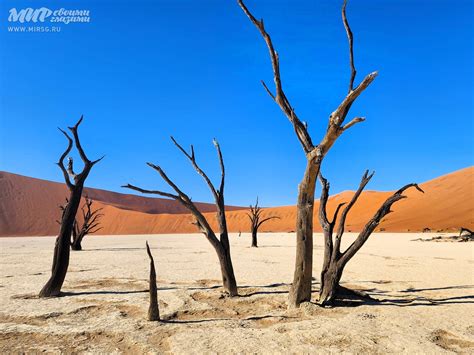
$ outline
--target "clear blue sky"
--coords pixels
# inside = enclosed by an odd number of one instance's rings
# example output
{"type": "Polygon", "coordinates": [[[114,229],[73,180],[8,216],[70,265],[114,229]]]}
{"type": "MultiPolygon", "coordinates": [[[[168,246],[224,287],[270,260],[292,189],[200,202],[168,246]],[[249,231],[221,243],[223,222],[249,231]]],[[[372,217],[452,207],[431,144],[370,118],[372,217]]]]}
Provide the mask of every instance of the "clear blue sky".
{"type": "MultiPolygon", "coordinates": [[[[167,137],[172,134],[184,145],[194,143],[198,159],[211,176],[218,178],[218,167],[211,138],[216,137],[221,143],[227,168],[227,204],[248,205],[258,194],[263,205],[286,205],[295,203],[297,190],[305,165],[305,158],[290,124],[261,86],[260,78],[272,85],[272,73],[268,53],[262,38],[234,1],[60,1],[60,7],[91,10],[92,23],[64,25],[60,33],[7,33],[8,10],[12,7],[39,6],[58,8],[57,1],[7,1],[0,3],[0,170],[62,182],[61,172],[54,164],[67,143],[55,127],[71,125],[82,113],[86,117],[80,131],[84,147],[92,159],[106,153],[106,158],[94,168],[87,182],[88,186],[124,192],[120,185],[130,182],[146,188],[167,188],[156,173],[145,165],[146,160],[160,164],[194,200],[210,201],[211,197],[205,185],[167,137]]],[[[391,190],[412,181],[421,182],[473,164],[473,1],[466,0],[351,0],[346,11],[355,37],[355,59],[358,72],[357,83],[368,73],[377,69],[380,75],[353,107],[349,117],[366,116],[367,121],[354,127],[339,139],[327,157],[323,168],[335,192],[356,188],[365,168],[377,170],[368,189],[391,190]]],[[[346,94],[349,76],[347,42],[340,14],[341,0],[287,1],[247,0],[246,4],[258,18],[263,17],[280,55],[282,76],[286,93],[301,119],[308,122],[313,141],[318,142],[326,129],[327,118],[346,94]]]]}

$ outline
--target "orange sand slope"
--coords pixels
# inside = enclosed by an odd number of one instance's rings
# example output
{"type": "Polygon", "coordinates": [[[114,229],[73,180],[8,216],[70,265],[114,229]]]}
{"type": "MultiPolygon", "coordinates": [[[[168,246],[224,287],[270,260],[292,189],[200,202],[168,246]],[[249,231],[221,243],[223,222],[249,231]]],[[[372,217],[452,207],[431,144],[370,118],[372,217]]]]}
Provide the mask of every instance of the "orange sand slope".
{"type": "MultiPolygon", "coordinates": [[[[420,231],[429,227],[432,231],[443,230],[455,230],[462,226],[474,230],[474,167],[469,167],[419,185],[424,189],[425,195],[413,189],[407,192],[408,198],[397,203],[393,208],[394,213],[389,214],[379,226],[379,230],[395,232],[420,231]]],[[[55,235],[58,230],[57,220],[61,214],[58,205],[64,202],[68,192],[63,184],[22,176],[0,171],[0,236],[30,236],[55,235]]],[[[174,201],[130,195],[89,188],[85,191],[94,201],[97,208],[103,208],[102,229],[99,234],[146,234],[198,232],[192,222],[193,220],[183,207],[174,201]]],[[[347,217],[346,231],[359,231],[388,196],[391,192],[365,191],[347,217]]],[[[280,216],[262,226],[262,231],[287,232],[295,230],[296,210],[294,206],[265,208],[263,216],[280,216]]],[[[246,211],[238,207],[228,207],[228,224],[231,232],[248,232],[249,226],[246,211]]],[[[330,215],[338,203],[350,200],[353,192],[347,191],[330,197],[328,205],[330,215]]],[[[215,227],[214,205],[202,203],[198,205],[215,227]]],[[[315,231],[320,231],[315,214],[315,231]]]]}

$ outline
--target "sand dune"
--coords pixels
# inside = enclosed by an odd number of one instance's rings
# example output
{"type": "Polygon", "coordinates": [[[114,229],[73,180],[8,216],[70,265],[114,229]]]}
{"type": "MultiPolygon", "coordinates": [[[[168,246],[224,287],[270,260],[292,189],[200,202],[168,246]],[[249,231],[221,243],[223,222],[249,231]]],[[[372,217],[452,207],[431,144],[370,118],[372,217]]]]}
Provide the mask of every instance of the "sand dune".
{"type": "MultiPolygon", "coordinates": [[[[395,232],[420,231],[427,227],[433,230],[455,230],[463,226],[474,230],[474,167],[469,167],[421,184],[425,194],[412,190],[407,192],[408,198],[395,205],[393,209],[394,213],[388,215],[379,226],[379,230],[395,232]]],[[[14,236],[53,235],[57,233],[58,226],[55,221],[59,216],[58,205],[63,202],[68,192],[63,184],[0,172],[0,236],[14,236]]],[[[94,206],[103,208],[103,216],[101,234],[144,234],[197,232],[190,215],[186,214],[186,210],[176,202],[164,199],[142,197],[88,188],[86,193],[96,202],[94,206]]],[[[383,201],[389,196],[391,192],[366,191],[361,196],[348,218],[346,227],[347,231],[359,231],[371,217],[383,201]]],[[[263,213],[264,216],[276,215],[281,218],[269,222],[262,227],[262,231],[285,232],[295,231],[296,210],[294,206],[266,208],[263,213]]],[[[248,231],[249,225],[245,210],[238,207],[228,207],[228,224],[231,232],[248,231]]],[[[350,200],[353,192],[347,191],[330,197],[328,205],[330,214],[339,203],[350,200]]],[[[213,204],[200,203],[200,207],[215,225],[213,204]]],[[[315,222],[315,231],[319,231],[319,224],[315,222]]]]}

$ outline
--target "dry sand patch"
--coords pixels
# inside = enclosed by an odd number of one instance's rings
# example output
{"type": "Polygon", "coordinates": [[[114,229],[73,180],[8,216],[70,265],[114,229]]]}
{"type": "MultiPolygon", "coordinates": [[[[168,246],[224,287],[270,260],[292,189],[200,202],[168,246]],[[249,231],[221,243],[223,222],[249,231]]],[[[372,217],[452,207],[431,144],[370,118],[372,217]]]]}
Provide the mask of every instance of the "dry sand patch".
{"type": "MultiPolygon", "coordinates": [[[[365,292],[381,302],[355,302],[349,299],[343,301],[340,307],[326,309],[308,302],[298,310],[288,310],[285,304],[293,270],[294,252],[294,238],[288,234],[262,234],[260,239],[261,249],[249,248],[250,238],[231,236],[232,250],[240,297],[228,298],[223,296],[217,259],[204,238],[199,235],[93,237],[83,242],[85,250],[72,253],[70,269],[64,287],[65,296],[55,299],[38,299],[36,294],[48,277],[54,238],[1,239],[0,296],[0,353],[36,353],[44,351],[55,353],[207,353],[211,352],[230,353],[241,352],[262,353],[342,353],[425,353],[474,352],[474,283],[472,271],[472,243],[419,243],[410,241],[420,235],[375,235],[348,266],[343,279],[344,286],[365,292]],[[147,281],[149,263],[143,247],[146,238],[154,248],[158,277],[158,294],[163,322],[158,323],[146,321],[148,304],[147,281]],[[18,264],[25,254],[29,256],[28,263],[18,264]],[[17,248],[18,242],[26,247],[17,248]]],[[[316,236],[313,294],[316,300],[322,239],[316,236]]]]}

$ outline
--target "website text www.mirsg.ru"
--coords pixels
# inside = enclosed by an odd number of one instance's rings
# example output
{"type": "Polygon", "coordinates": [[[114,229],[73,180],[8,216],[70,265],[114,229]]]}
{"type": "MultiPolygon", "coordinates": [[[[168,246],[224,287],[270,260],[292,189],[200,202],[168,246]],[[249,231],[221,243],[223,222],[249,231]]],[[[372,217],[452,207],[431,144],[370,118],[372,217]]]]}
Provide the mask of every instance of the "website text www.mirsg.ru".
{"type": "Polygon", "coordinates": [[[7,26],[8,32],[19,33],[57,33],[61,32],[61,27],[57,26],[7,26]]]}

